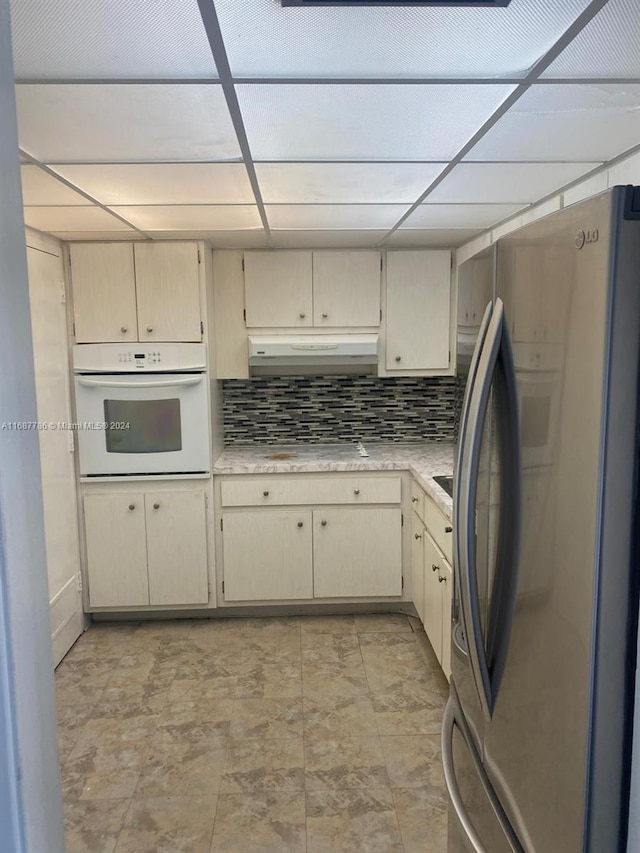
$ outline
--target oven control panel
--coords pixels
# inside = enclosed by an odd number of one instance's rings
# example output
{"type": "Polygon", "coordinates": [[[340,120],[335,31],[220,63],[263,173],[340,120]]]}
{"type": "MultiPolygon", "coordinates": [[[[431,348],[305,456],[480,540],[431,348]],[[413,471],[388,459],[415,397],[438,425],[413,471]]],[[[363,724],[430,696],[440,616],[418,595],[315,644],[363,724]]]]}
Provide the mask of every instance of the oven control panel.
{"type": "Polygon", "coordinates": [[[73,368],[76,373],[93,373],[201,371],[206,370],[206,348],[204,344],[156,344],[149,346],[140,343],[125,347],[120,344],[80,344],[73,347],[73,368]]]}

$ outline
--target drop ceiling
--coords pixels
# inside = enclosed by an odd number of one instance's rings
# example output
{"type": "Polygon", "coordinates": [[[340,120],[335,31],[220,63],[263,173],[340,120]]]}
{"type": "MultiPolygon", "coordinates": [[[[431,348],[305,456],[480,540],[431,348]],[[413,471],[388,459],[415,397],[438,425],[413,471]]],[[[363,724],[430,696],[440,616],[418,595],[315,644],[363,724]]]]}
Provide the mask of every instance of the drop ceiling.
{"type": "Polygon", "coordinates": [[[640,0],[513,0],[508,7],[284,7],[276,0],[14,0],[11,5],[18,118],[26,224],[66,240],[205,238],[219,247],[456,246],[640,146],[640,0]]]}

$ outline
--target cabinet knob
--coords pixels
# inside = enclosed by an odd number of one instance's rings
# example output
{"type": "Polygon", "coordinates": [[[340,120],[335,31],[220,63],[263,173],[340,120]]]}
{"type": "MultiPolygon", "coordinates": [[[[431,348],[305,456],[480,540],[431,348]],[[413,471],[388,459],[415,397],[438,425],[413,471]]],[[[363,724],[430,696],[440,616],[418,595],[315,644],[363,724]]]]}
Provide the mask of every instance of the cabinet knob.
{"type": "Polygon", "coordinates": [[[304,312],[301,312],[299,315],[300,319],[305,319],[306,315],[304,312]]]}
{"type": "Polygon", "coordinates": [[[153,327],[151,326],[147,326],[146,329],[147,332],[149,333],[153,332],[153,327]]]}
{"type": "Polygon", "coordinates": [[[128,327],[124,326],[122,326],[120,330],[123,334],[127,333],[128,329],[128,327]]]}
{"type": "Polygon", "coordinates": [[[418,533],[415,533],[414,536],[416,540],[418,540],[422,538],[422,535],[418,533]]]}
{"type": "Polygon", "coordinates": [[[328,313],[322,313],[322,317],[323,319],[327,319],[328,317],[328,313]]]}
{"type": "Polygon", "coordinates": [[[445,525],[445,532],[447,533],[451,533],[453,529],[452,526],[447,525],[446,527],[445,525]]]}
{"type": "Polygon", "coordinates": [[[417,503],[419,499],[415,496],[412,496],[411,498],[411,502],[413,503],[417,503]]]}
{"type": "Polygon", "coordinates": [[[444,575],[439,575],[438,578],[439,583],[446,582],[446,577],[442,576],[444,575]]]}
{"type": "Polygon", "coordinates": [[[401,360],[401,356],[396,356],[395,359],[396,362],[400,362],[401,360]]]}
{"type": "Polygon", "coordinates": [[[432,564],[432,571],[434,572],[438,571],[438,566],[436,564],[432,564]]]}
{"type": "Polygon", "coordinates": [[[359,488],[355,488],[354,491],[354,495],[358,495],[360,494],[360,490],[359,488]]]}
{"type": "Polygon", "coordinates": [[[270,494],[268,490],[263,491],[263,497],[268,497],[269,495],[270,494]]]}
{"type": "Polygon", "coordinates": [[[131,511],[135,510],[135,503],[134,505],[133,503],[129,505],[129,510],[131,511]]]}
{"type": "Polygon", "coordinates": [[[303,522],[301,521],[300,520],[297,524],[298,528],[302,528],[303,526],[303,522]]]}
{"type": "Polygon", "coordinates": [[[158,503],[154,503],[153,508],[156,510],[160,508],[160,504],[158,503]]]}
{"type": "Polygon", "coordinates": [[[327,526],[327,522],[326,520],[322,520],[321,522],[321,526],[325,527],[327,526]]]}

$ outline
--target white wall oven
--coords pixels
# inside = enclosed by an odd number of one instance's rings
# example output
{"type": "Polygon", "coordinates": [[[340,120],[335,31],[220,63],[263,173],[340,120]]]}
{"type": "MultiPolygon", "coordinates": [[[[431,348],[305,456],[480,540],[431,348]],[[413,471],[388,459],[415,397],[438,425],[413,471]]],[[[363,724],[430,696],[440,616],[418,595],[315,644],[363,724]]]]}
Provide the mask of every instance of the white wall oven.
{"type": "Polygon", "coordinates": [[[77,432],[80,473],[81,478],[120,476],[201,475],[210,472],[209,411],[205,346],[200,344],[134,344],[129,347],[118,344],[87,344],[73,346],[77,422],[72,426],[77,432]]]}

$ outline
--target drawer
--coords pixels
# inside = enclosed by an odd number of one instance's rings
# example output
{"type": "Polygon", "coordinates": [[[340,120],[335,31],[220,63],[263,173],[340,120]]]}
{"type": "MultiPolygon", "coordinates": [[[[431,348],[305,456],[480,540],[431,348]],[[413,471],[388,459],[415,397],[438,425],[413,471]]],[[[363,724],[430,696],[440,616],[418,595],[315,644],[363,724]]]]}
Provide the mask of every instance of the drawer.
{"type": "Polygon", "coordinates": [[[451,566],[453,564],[452,557],[452,523],[441,511],[429,497],[425,496],[424,503],[424,519],[425,525],[430,534],[451,566]]]}
{"type": "Polygon", "coordinates": [[[412,480],[411,487],[411,504],[413,509],[422,520],[424,520],[425,493],[415,480],[412,480]]]}
{"type": "Polygon", "coordinates": [[[401,477],[372,477],[326,478],[288,477],[282,478],[267,477],[254,480],[239,479],[226,480],[221,483],[221,502],[224,507],[245,506],[322,505],[327,504],[399,504],[401,500],[401,477]]]}

